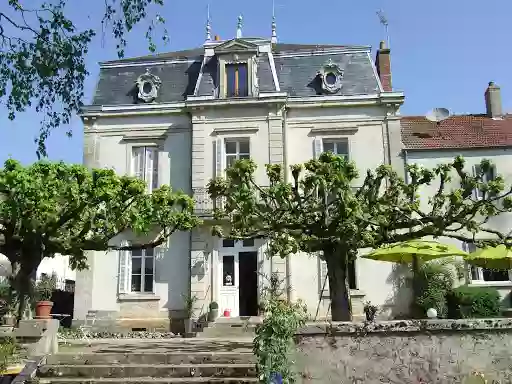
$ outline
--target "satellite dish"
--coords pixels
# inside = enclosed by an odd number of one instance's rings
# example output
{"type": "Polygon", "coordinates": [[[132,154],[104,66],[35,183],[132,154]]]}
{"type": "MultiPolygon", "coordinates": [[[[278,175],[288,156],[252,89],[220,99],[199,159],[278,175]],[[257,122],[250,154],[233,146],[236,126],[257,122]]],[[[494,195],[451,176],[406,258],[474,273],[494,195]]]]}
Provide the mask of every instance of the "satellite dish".
{"type": "Polygon", "coordinates": [[[434,108],[434,109],[430,111],[426,114],[426,118],[430,121],[437,122],[439,122],[446,119],[450,116],[450,113],[448,109],[444,108],[434,108]]]}

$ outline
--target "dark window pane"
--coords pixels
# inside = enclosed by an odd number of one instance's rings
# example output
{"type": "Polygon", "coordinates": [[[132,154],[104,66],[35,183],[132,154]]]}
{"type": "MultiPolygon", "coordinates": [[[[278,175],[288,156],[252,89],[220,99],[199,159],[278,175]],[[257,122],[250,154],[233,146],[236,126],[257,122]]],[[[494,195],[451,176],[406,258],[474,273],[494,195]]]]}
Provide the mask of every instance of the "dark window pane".
{"type": "Polygon", "coordinates": [[[139,275],[132,275],[131,287],[131,291],[134,292],[141,292],[141,276],[139,275]]]}
{"type": "Polygon", "coordinates": [[[234,257],[235,256],[223,256],[223,285],[226,286],[230,286],[234,285],[235,279],[234,257]]]}
{"type": "Polygon", "coordinates": [[[355,260],[353,260],[348,263],[349,287],[351,289],[357,289],[356,278],[355,260]]]}
{"type": "Polygon", "coordinates": [[[241,64],[239,65],[238,66],[238,96],[243,97],[249,96],[248,95],[248,76],[247,65],[245,64],[241,64]]]}
{"type": "Polygon", "coordinates": [[[152,274],[150,275],[145,275],[144,280],[144,292],[153,292],[153,276],[152,274]]]}
{"type": "Polygon", "coordinates": [[[237,150],[237,145],[236,141],[226,141],[225,144],[226,150],[226,154],[236,154],[237,150]]]}
{"type": "Polygon", "coordinates": [[[243,247],[253,247],[254,245],[254,239],[244,239],[243,242],[243,247]]]}
{"type": "Polygon", "coordinates": [[[142,256],[142,250],[138,249],[140,250],[135,250],[131,251],[131,255],[134,256],[140,256],[138,257],[142,256]]]}
{"type": "Polygon", "coordinates": [[[325,77],[325,80],[328,85],[334,85],[336,83],[337,79],[336,75],[334,73],[330,72],[331,73],[327,73],[325,77]]]}
{"type": "Polygon", "coordinates": [[[323,142],[323,148],[324,152],[333,152],[334,154],[334,143],[332,142],[323,142]]]}
{"type": "Polygon", "coordinates": [[[141,274],[142,266],[142,258],[138,257],[132,257],[132,273],[135,274],[141,274]]]}
{"type": "Polygon", "coordinates": [[[145,260],[144,270],[145,270],[144,274],[153,274],[154,266],[153,268],[154,264],[153,257],[146,257],[145,260]]]}
{"type": "Polygon", "coordinates": [[[479,280],[478,267],[471,266],[471,280],[479,280]]]}
{"type": "Polygon", "coordinates": [[[236,96],[236,89],[235,85],[236,81],[235,79],[236,67],[233,65],[226,65],[226,79],[227,89],[226,93],[227,97],[231,97],[236,96]]]}
{"type": "Polygon", "coordinates": [[[336,154],[341,155],[348,155],[348,142],[346,141],[338,141],[340,142],[336,142],[336,154]]]}
{"type": "Polygon", "coordinates": [[[249,154],[250,150],[249,141],[247,140],[241,140],[239,143],[239,153],[242,154],[249,154]]]}
{"type": "Polygon", "coordinates": [[[145,255],[148,256],[153,256],[154,254],[154,248],[150,248],[145,250],[145,255]]]}
{"type": "Polygon", "coordinates": [[[241,160],[245,159],[249,159],[250,157],[250,155],[248,154],[241,154],[240,156],[239,154],[239,159],[241,160]]]}
{"type": "Polygon", "coordinates": [[[232,239],[223,239],[223,247],[229,248],[234,247],[235,241],[232,239]]]}
{"type": "Polygon", "coordinates": [[[482,272],[483,272],[483,276],[485,281],[509,281],[509,276],[508,271],[498,270],[483,269],[482,272]]]}

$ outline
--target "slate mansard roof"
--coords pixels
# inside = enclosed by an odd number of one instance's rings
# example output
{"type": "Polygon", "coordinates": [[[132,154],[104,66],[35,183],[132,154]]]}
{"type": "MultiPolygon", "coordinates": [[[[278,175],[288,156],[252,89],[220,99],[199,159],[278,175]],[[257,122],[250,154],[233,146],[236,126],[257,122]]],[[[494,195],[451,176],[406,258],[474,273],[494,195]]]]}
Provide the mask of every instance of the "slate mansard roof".
{"type": "MultiPolygon", "coordinates": [[[[370,56],[370,46],[313,45],[295,44],[277,44],[272,47],[272,54],[260,51],[256,59],[256,74],[260,92],[276,92],[272,70],[275,70],[281,92],[287,92],[289,97],[313,97],[318,95],[319,80],[318,73],[329,59],[343,70],[342,87],[335,95],[357,95],[374,94],[381,91],[374,65],[370,56]]],[[[204,60],[205,48],[201,48],[106,62],[101,64],[99,79],[91,105],[125,105],[137,103],[135,82],[148,68],[150,73],[159,77],[162,83],[155,103],[168,103],[185,101],[188,96],[212,96],[217,88],[217,57],[213,56],[204,60]]],[[[239,39],[249,44],[269,44],[268,40],[252,38],[239,39]]]]}

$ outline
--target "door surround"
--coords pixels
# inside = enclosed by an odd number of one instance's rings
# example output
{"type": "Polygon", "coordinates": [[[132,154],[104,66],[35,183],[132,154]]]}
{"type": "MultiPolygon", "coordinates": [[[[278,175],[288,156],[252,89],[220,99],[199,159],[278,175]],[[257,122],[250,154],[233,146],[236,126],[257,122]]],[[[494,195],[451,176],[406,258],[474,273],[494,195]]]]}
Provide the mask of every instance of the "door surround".
{"type": "MultiPolygon", "coordinates": [[[[263,241],[255,238],[253,244],[249,244],[250,241],[246,241],[244,247],[244,242],[240,240],[232,241],[225,239],[218,239],[218,255],[215,261],[217,265],[216,282],[217,287],[214,299],[219,305],[219,314],[222,318],[224,309],[231,307],[231,317],[239,317],[239,263],[240,261],[239,256],[240,252],[257,252],[257,265],[258,273],[261,274],[265,256],[263,250],[263,241]],[[233,256],[234,272],[234,278],[233,285],[229,286],[225,285],[224,266],[224,256],[233,256]]],[[[262,280],[258,275],[257,284],[258,297],[259,297],[262,280]]],[[[228,263],[232,260],[227,259],[228,263]]]]}

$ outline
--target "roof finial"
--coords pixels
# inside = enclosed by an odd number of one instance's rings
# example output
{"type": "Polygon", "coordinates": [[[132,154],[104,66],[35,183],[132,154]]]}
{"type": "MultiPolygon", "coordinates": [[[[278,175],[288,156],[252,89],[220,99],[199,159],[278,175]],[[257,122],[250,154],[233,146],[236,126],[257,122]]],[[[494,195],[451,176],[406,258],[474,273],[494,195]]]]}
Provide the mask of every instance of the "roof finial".
{"type": "Polygon", "coordinates": [[[275,0],[273,0],[272,3],[272,22],[271,27],[272,31],[271,38],[271,42],[272,44],[276,44],[277,42],[276,23],[275,12],[275,0]]]}
{"type": "Polygon", "coordinates": [[[241,38],[242,36],[242,23],[243,19],[242,15],[239,15],[238,17],[237,30],[236,34],[236,38],[241,38]]]}
{"type": "Polygon", "coordinates": [[[207,9],[207,14],[206,33],[206,41],[211,41],[211,28],[210,9],[210,5],[208,2],[207,9]]]}

